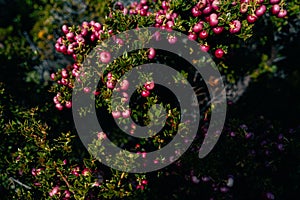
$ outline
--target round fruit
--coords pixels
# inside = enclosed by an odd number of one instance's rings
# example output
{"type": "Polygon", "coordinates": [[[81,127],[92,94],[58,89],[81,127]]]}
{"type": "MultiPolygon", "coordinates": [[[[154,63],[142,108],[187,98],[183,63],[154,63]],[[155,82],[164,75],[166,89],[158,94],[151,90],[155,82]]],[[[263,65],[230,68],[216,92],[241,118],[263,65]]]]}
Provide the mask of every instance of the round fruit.
{"type": "Polygon", "coordinates": [[[206,30],[202,30],[199,35],[200,38],[202,39],[206,39],[208,36],[208,32],[206,30]]]}
{"type": "Polygon", "coordinates": [[[284,18],[287,14],[287,10],[281,9],[277,15],[278,18],[284,18]]]}
{"type": "Polygon", "coordinates": [[[213,28],[213,32],[216,34],[220,34],[224,29],[224,27],[220,26],[219,27],[215,27],[213,28]]]}
{"type": "Polygon", "coordinates": [[[263,15],[266,11],[266,6],[264,5],[262,5],[256,9],[255,13],[257,17],[259,17],[263,15]]]}
{"type": "Polygon", "coordinates": [[[120,111],[112,111],[112,115],[114,119],[117,119],[121,117],[121,115],[120,111]]]}
{"type": "Polygon", "coordinates": [[[122,112],[122,117],[125,118],[129,118],[130,116],[130,110],[126,110],[122,112]]]}
{"type": "Polygon", "coordinates": [[[249,23],[253,23],[257,20],[257,16],[255,15],[248,15],[247,18],[247,20],[249,23]]]}
{"type": "Polygon", "coordinates": [[[203,24],[202,23],[199,23],[195,24],[192,30],[196,33],[200,32],[203,28],[203,24]]]}
{"type": "Polygon", "coordinates": [[[230,25],[230,30],[229,28],[230,33],[234,34],[239,32],[241,28],[241,22],[238,20],[232,20],[234,21],[230,22],[229,27],[230,25]]]}
{"type": "Polygon", "coordinates": [[[144,86],[146,90],[152,90],[154,87],[155,86],[154,81],[149,81],[145,83],[144,86]]]}
{"type": "Polygon", "coordinates": [[[149,52],[148,57],[149,59],[153,59],[156,55],[156,52],[154,48],[149,48],[149,52]]]}
{"type": "Polygon", "coordinates": [[[274,4],[271,9],[272,14],[277,15],[280,11],[281,8],[280,7],[278,4],[274,4]]]}
{"type": "Polygon", "coordinates": [[[141,94],[143,97],[148,97],[150,95],[150,91],[148,90],[143,90],[141,94]]]}
{"type": "Polygon", "coordinates": [[[121,90],[128,90],[129,85],[129,81],[127,80],[123,80],[121,84],[121,90]]]}
{"type": "Polygon", "coordinates": [[[192,32],[190,32],[188,36],[188,39],[192,40],[196,40],[197,38],[197,34],[196,34],[192,32]]]}
{"type": "Polygon", "coordinates": [[[105,51],[104,51],[100,53],[100,61],[104,63],[108,63],[110,61],[111,57],[110,53],[105,51]]]}
{"type": "Polygon", "coordinates": [[[220,59],[221,58],[224,56],[224,52],[223,49],[219,48],[217,50],[216,48],[215,55],[216,57],[220,59]]]}
{"type": "Polygon", "coordinates": [[[208,45],[200,45],[200,49],[204,52],[208,52],[210,48],[210,46],[208,45]]]}

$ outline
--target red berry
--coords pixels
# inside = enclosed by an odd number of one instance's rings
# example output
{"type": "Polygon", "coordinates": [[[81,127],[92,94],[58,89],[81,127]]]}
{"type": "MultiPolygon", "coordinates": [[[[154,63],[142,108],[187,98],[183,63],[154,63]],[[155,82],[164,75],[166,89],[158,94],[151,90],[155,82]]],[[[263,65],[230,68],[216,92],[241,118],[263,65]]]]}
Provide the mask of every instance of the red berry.
{"type": "Polygon", "coordinates": [[[155,86],[154,81],[148,81],[150,82],[146,82],[144,85],[145,89],[148,90],[152,90],[155,86]]]}
{"type": "Polygon", "coordinates": [[[249,23],[253,23],[257,20],[257,16],[255,15],[248,15],[247,18],[247,20],[249,23]]]}
{"type": "Polygon", "coordinates": [[[221,58],[224,56],[224,52],[223,49],[219,48],[217,50],[216,48],[215,55],[216,57],[220,59],[221,58]]]}
{"type": "Polygon", "coordinates": [[[149,52],[148,57],[149,59],[153,59],[156,55],[156,52],[154,48],[149,48],[149,52]]]}
{"type": "Polygon", "coordinates": [[[276,4],[280,2],[282,0],[270,0],[271,5],[272,4],[276,4]]]}
{"type": "Polygon", "coordinates": [[[196,40],[197,38],[197,34],[196,34],[192,32],[191,31],[188,35],[188,39],[191,40],[196,40]]]}
{"type": "Polygon", "coordinates": [[[207,0],[201,0],[197,3],[197,7],[200,9],[204,8],[207,4],[207,0]]]}
{"type": "Polygon", "coordinates": [[[264,5],[262,5],[256,9],[255,13],[257,17],[259,17],[263,15],[266,11],[266,6],[264,5]]]}
{"type": "Polygon", "coordinates": [[[58,104],[57,102],[56,107],[59,111],[63,110],[63,105],[59,103],[58,104]]]}
{"type": "Polygon", "coordinates": [[[208,36],[208,32],[206,30],[202,30],[199,35],[200,38],[202,39],[206,39],[208,36]]]}
{"type": "Polygon", "coordinates": [[[278,18],[284,18],[287,14],[287,10],[281,9],[277,15],[278,18]]]}
{"type": "Polygon", "coordinates": [[[148,97],[150,95],[150,91],[148,90],[143,90],[141,94],[143,97],[148,97]]]}
{"type": "Polygon", "coordinates": [[[211,15],[210,13],[209,22],[210,26],[216,26],[218,23],[218,17],[216,13],[212,13],[211,15]]]}
{"type": "Polygon", "coordinates": [[[278,14],[280,10],[280,6],[278,4],[274,4],[271,9],[272,14],[277,15],[278,14]]]}
{"type": "Polygon", "coordinates": [[[200,32],[203,28],[203,24],[202,23],[198,23],[194,25],[192,30],[196,33],[200,32]]]}
{"type": "Polygon", "coordinates": [[[192,12],[191,10],[193,16],[196,17],[200,16],[202,14],[201,10],[197,7],[196,6],[192,8],[192,12]]]}
{"type": "Polygon", "coordinates": [[[146,180],[142,180],[142,182],[141,183],[145,185],[149,184],[148,183],[148,181],[146,180]]]}
{"type": "Polygon", "coordinates": [[[107,80],[106,86],[107,84],[107,88],[112,89],[114,89],[115,85],[114,81],[110,80],[108,82],[107,80]]]}
{"type": "Polygon", "coordinates": [[[210,46],[208,45],[200,45],[200,49],[204,52],[208,52],[210,48],[210,46]]]}
{"type": "Polygon", "coordinates": [[[72,106],[72,102],[70,101],[66,101],[65,104],[66,108],[71,108],[72,106]]]}
{"type": "Polygon", "coordinates": [[[216,34],[220,34],[224,29],[224,27],[220,26],[219,27],[215,27],[213,28],[213,32],[216,34]]]}
{"type": "Polygon", "coordinates": [[[175,36],[169,36],[168,38],[168,42],[171,44],[175,44],[177,41],[177,37],[175,36]]]}
{"type": "Polygon", "coordinates": [[[234,34],[239,32],[241,28],[241,22],[238,20],[232,20],[234,21],[230,22],[229,27],[230,25],[230,30],[229,28],[230,33],[234,34]]]}
{"type": "Polygon", "coordinates": [[[208,5],[203,9],[202,13],[203,11],[203,14],[210,14],[212,10],[212,7],[209,5],[208,5]]]}
{"type": "Polygon", "coordinates": [[[65,33],[63,34],[67,34],[69,32],[68,27],[67,25],[63,25],[62,27],[62,31],[65,33]]]}

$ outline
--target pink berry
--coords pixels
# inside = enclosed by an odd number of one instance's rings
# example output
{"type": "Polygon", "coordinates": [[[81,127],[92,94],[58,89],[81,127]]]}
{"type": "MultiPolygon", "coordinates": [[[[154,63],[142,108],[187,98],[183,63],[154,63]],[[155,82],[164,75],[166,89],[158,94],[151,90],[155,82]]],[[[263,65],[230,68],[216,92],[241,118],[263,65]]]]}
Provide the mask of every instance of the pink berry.
{"type": "Polygon", "coordinates": [[[111,56],[109,52],[104,51],[100,53],[100,61],[104,63],[109,63],[109,62],[111,58],[111,56]]]}
{"type": "Polygon", "coordinates": [[[188,39],[191,40],[196,40],[198,37],[196,33],[192,32],[191,31],[188,35],[188,39]]]}
{"type": "Polygon", "coordinates": [[[70,101],[66,101],[65,104],[66,108],[71,108],[72,106],[72,102],[70,101]]]}
{"type": "Polygon", "coordinates": [[[208,45],[200,45],[200,49],[204,52],[208,52],[210,48],[210,46],[208,45]]]}
{"type": "Polygon", "coordinates": [[[130,110],[126,110],[122,112],[122,117],[125,118],[129,118],[131,113],[130,110]]]}
{"type": "Polygon", "coordinates": [[[63,25],[62,27],[62,31],[65,33],[63,34],[67,34],[69,32],[68,27],[67,25],[63,25]]]}
{"type": "Polygon", "coordinates": [[[150,95],[150,91],[148,90],[143,90],[141,94],[143,97],[148,97],[150,95]]]}
{"type": "Polygon", "coordinates": [[[151,59],[152,59],[156,56],[156,52],[154,48],[149,48],[148,58],[151,59]]]}
{"type": "Polygon", "coordinates": [[[257,16],[255,15],[248,15],[247,18],[247,20],[249,23],[253,23],[257,20],[257,16]]]}
{"type": "Polygon", "coordinates": [[[59,111],[63,110],[63,106],[59,103],[58,104],[57,102],[56,107],[59,111]]]}
{"type": "Polygon", "coordinates": [[[212,13],[211,15],[210,13],[209,22],[210,26],[216,26],[218,23],[218,17],[216,13],[212,13]]]}
{"type": "Polygon", "coordinates": [[[194,25],[192,30],[196,33],[200,32],[203,28],[203,24],[202,23],[198,23],[194,25]]]}
{"type": "Polygon", "coordinates": [[[154,81],[148,81],[150,82],[146,82],[144,85],[145,89],[148,90],[152,90],[154,87],[155,86],[154,81]]]}
{"type": "Polygon", "coordinates": [[[83,89],[84,93],[89,93],[90,92],[90,88],[88,87],[86,87],[83,89]]]}
{"type": "Polygon", "coordinates": [[[114,119],[117,119],[121,117],[121,115],[120,111],[112,111],[112,115],[114,119]]]}
{"type": "Polygon", "coordinates": [[[107,88],[112,89],[114,89],[115,85],[114,81],[110,80],[108,82],[107,80],[106,86],[107,84],[107,88]]]}
{"type": "Polygon", "coordinates": [[[263,15],[266,11],[266,6],[264,5],[262,5],[256,9],[255,13],[257,17],[259,17],[263,15]]]}
{"type": "Polygon", "coordinates": [[[283,9],[281,9],[277,15],[278,18],[284,18],[287,14],[287,10],[283,9]]]}
{"type": "Polygon", "coordinates": [[[124,79],[121,83],[121,90],[128,90],[129,86],[129,81],[125,79],[125,81],[124,79]]]}
{"type": "Polygon", "coordinates": [[[241,22],[238,20],[232,20],[234,21],[230,22],[229,27],[230,25],[230,30],[229,28],[230,33],[234,34],[239,32],[241,28],[241,22]]]}
{"type": "Polygon", "coordinates": [[[274,4],[273,6],[272,4],[271,10],[272,14],[277,15],[280,11],[280,6],[278,4],[274,4]]]}
{"type": "Polygon", "coordinates": [[[222,33],[223,29],[224,31],[224,27],[220,26],[216,27],[215,28],[214,26],[213,31],[215,34],[219,34],[222,33]]]}

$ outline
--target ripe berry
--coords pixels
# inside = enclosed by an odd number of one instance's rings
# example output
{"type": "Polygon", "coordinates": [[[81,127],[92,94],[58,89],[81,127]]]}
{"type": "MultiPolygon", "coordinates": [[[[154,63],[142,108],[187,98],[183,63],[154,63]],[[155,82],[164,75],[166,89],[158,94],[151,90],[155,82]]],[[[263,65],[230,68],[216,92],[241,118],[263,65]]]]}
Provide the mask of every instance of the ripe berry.
{"type": "Polygon", "coordinates": [[[271,5],[272,4],[276,4],[280,2],[282,0],[270,0],[271,5]]]}
{"type": "Polygon", "coordinates": [[[126,110],[122,112],[122,117],[125,118],[129,118],[130,116],[130,110],[126,110]]]}
{"type": "Polygon", "coordinates": [[[148,97],[150,95],[150,91],[148,90],[143,90],[141,94],[143,97],[148,97]]]}
{"type": "Polygon", "coordinates": [[[156,55],[156,52],[154,48],[149,48],[149,52],[148,57],[149,59],[153,59],[156,55]]]}
{"type": "Polygon", "coordinates": [[[210,48],[210,46],[208,45],[200,45],[200,49],[204,52],[208,52],[210,48]]]}
{"type": "Polygon", "coordinates": [[[191,10],[193,16],[196,17],[200,16],[202,14],[201,10],[197,7],[196,6],[192,8],[192,12],[191,10]]]}
{"type": "Polygon", "coordinates": [[[107,80],[106,86],[107,84],[107,88],[112,89],[114,89],[115,85],[114,81],[110,80],[108,82],[107,80]]]}
{"type": "Polygon", "coordinates": [[[127,80],[123,80],[121,83],[121,88],[119,89],[124,90],[128,90],[129,85],[129,81],[127,80]]]}
{"type": "Polygon", "coordinates": [[[121,115],[120,111],[112,111],[112,115],[114,119],[117,119],[121,117],[121,115]]]}
{"type": "Polygon", "coordinates": [[[215,55],[216,57],[220,59],[221,58],[224,56],[224,52],[223,49],[219,48],[217,50],[216,48],[215,55]]]}
{"type": "Polygon", "coordinates": [[[278,14],[280,10],[280,6],[278,4],[274,4],[271,9],[272,14],[277,15],[278,14]]]}
{"type": "Polygon", "coordinates": [[[196,40],[197,38],[197,34],[196,34],[192,32],[191,31],[188,35],[188,39],[191,40],[196,40]]]}
{"type": "Polygon", "coordinates": [[[62,104],[58,103],[57,105],[56,103],[56,107],[59,111],[63,110],[63,108],[62,104]]]}
{"type": "Polygon", "coordinates": [[[256,9],[255,13],[257,17],[259,17],[263,15],[266,11],[266,6],[264,5],[262,5],[256,9]]]}
{"type": "Polygon", "coordinates": [[[224,27],[220,26],[219,27],[215,27],[213,28],[213,32],[216,34],[220,34],[224,29],[224,27]]]}
{"type": "Polygon", "coordinates": [[[71,108],[72,106],[72,102],[70,101],[66,101],[65,104],[66,108],[71,108]]]}
{"type": "Polygon", "coordinates": [[[148,90],[152,90],[154,87],[155,86],[154,81],[148,81],[150,82],[146,82],[144,85],[145,89],[148,90]]]}
{"type": "Polygon", "coordinates": [[[105,51],[104,51],[100,53],[100,61],[104,63],[108,63],[110,61],[111,57],[110,53],[105,51]]]}
{"type": "Polygon", "coordinates": [[[212,9],[213,8],[209,5],[208,5],[203,9],[202,13],[203,11],[203,14],[207,14],[206,15],[211,13],[212,9]]]}
{"type": "Polygon", "coordinates": [[[249,23],[253,23],[257,20],[257,16],[255,15],[248,15],[247,18],[247,20],[249,23]]]}
{"type": "Polygon", "coordinates": [[[200,38],[202,39],[206,39],[208,36],[208,32],[206,30],[202,30],[199,35],[200,38]]]}
{"type": "Polygon", "coordinates": [[[278,18],[284,18],[287,14],[287,10],[281,9],[277,15],[278,18]]]}
{"type": "Polygon", "coordinates": [[[216,13],[212,13],[211,15],[210,13],[209,22],[210,26],[216,26],[218,23],[218,17],[216,13]]]}
{"type": "Polygon", "coordinates": [[[230,22],[229,27],[230,25],[230,30],[229,28],[230,33],[234,34],[239,32],[241,28],[241,22],[238,20],[232,20],[234,21],[230,22]]]}
{"type": "Polygon", "coordinates": [[[192,30],[196,33],[200,32],[203,28],[203,24],[202,23],[198,23],[194,25],[192,30]]]}
{"type": "Polygon", "coordinates": [[[62,27],[62,31],[65,33],[63,34],[67,34],[69,32],[68,27],[67,25],[63,25],[62,27]]]}
{"type": "Polygon", "coordinates": [[[175,36],[169,36],[168,38],[168,42],[171,44],[175,44],[177,41],[177,37],[175,36]]]}

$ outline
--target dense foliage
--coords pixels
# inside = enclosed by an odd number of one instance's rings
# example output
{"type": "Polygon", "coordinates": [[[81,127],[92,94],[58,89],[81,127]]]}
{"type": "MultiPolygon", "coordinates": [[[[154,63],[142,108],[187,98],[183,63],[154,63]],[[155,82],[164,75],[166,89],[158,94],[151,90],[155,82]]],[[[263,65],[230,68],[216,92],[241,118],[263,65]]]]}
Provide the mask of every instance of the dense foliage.
{"type": "MultiPolygon", "coordinates": [[[[0,86],[0,156],[0,191],[4,199],[180,199],[294,199],[299,196],[300,164],[299,115],[299,86],[298,50],[300,46],[300,1],[268,0],[249,0],[233,1],[209,0],[191,1],[179,0],[175,1],[143,0],[139,2],[89,1],[46,1],[42,0],[38,2],[13,0],[1,2],[0,33],[0,55],[1,63],[0,86]],[[121,32],[142,27],[157,27],[162,29],[179,31],[187,35],[189,39],[199,42],[199,51],[204,51],[210,54],[222,75],[227,88],[228,110],[226,122],[220,139],[211,153],[203,159],[198,159],[198,150],[207,126],[211,105],[206,106],[205,115],[201,116],[201,126],[197,138],[187,152],[178,160],[168,167],[154,172],[138,174],[121,172],[105,166],[89,154],[78,137],[72,118],[72,93],[75,81],[80,79],[86,57],[97,45],[121,32]]],[[[95,92],[87,87],[82,88],[84,93],[97,95],[97,109],[112,116],[106,122],[115,143],[140,154],[149,150],[160,148],[170,140],[176,132],[177,106],[164,104],[170,111],[169,119],[171,130],[148,140],[132,141],[119,137],[120,131],[113,126],[113,118],[125,122],[131,115],[139,124],[147,123],[144,113],[153,103],[170,99],[166,91],[159,93],[159,89],[148,74],[143,75],[144,85],[139,88],[135,94],[136,99],[143,99],[134,108],[113,110],[110,106],[110,98],[118,79],[135,66],[145,63],[154,62],[173,64],[165,52],[151,48],[125,54],[112,65],[107,66],[109,70],[102,76],[100,87],[95,92]]],[[[125,78],[119,87],[124,102],[128,101],[127,87],[129,83],[125,78]]],[[[104,50],[98,59],[105,64],[110,61],[110,52],[104,50]]],[[[126,41],[116,38],[116,45],[122,46],[126,41]]],[[[167,41],[171,44],[177,41],[175,37],[169,37],[167,41]]],[[[99,140],[105,139],[105,134],[98,134],[99,140]]],[[[130,132],[134,133],[136,127],[132,126],[130,132]]],[[[180,71],[188,76],[188,71],[180,71]]],[[[182,81],[175,77],[173,81],[182,81]]]]}

